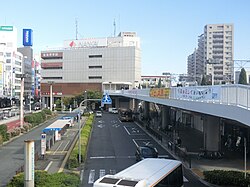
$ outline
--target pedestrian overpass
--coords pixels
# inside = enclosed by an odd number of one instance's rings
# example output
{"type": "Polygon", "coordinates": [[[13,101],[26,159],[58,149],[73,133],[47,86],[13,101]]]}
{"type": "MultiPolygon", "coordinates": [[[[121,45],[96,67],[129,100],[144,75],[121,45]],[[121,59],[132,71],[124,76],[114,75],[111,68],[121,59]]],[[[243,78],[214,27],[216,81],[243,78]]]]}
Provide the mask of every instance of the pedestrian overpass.
{"type": "Polygon", "coordinates": [[[241,136],[247,138],[247,142],[250,142],[250,86],[234,84],[232,85],[199,86],[191,87],[182,87],[160,88],[143,89],[121,90],[105,90],[104,92],[109,94],[112,99],[116,97],[125,97],[130,99],[130,108],[134,110],[138,107],[138,103],[142,101],[146,104],[146,114],[148,111],[148,103],[154,103],[161,106],[161,116],[162,120],[159,128],[165,128],[169,121],[168,112],[173,108],[177,111],[175,114],[175,120],[178,121],[181,115],[177,113],[191,113],[195,115],[194,120],[193,118],[194,127],[204,133],[204,148],[213,151],[219,151],[223,142],[221,137],[227,135],[224,129],[227,128],[227,124],[223,122],[224,120],[231,121],[244,128],[242,131],[234,136],[241,136]]]}

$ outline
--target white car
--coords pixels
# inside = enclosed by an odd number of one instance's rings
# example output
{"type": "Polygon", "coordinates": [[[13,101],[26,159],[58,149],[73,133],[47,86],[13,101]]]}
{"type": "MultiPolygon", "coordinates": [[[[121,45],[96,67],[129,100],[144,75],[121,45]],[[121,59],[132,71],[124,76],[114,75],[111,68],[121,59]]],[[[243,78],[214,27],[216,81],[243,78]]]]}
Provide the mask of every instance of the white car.
{"type": "Polygon", "coordinates": [[[111,113],[116,114],[118,114],[118,109],[114,108],[113,108],[111,113]]]}
{"type": "Polygon", "coordinates": [[[102,117],[102,112],[101,111],[97,111],[96,113],[96,117],[102,117]]]}

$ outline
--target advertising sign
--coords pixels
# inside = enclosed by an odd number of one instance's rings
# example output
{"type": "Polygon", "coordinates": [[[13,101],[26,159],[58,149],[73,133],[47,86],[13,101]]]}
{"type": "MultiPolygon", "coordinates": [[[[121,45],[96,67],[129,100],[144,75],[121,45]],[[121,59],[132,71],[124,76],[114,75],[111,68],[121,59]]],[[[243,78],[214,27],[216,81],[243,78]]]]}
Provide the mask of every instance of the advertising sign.
{"type": "Polygon", "coordinates": [[[13,31],[13,26],[0,26],[0,31],[13,31]]]}
{"type": "Polygon", "coordinates": [[[46,134],[44,133],[42,134],[41,135],[41,155],[45,155],[46,151],[46,134]]]}
{"type": "Polygon", "coordinates": [[[87,39],[75,40],[70,40],[64,41],[64,47],[69,48],[83,48],[100,47],[106,47],[107,45],[107,38],[85,38],[87,39]]]}
{"type": "Polygon", "coordinates": [[[23,45],[26,46],[32,46],[33,44],[33,33],[32,29],[23,29],[23,45]]]}
{"type": "Polygon", "coordinates": [[[151,96],[149,97],[164,98],[169,98],[170,94],[170,89],[168,88],[151,88],[150,91],[149,95],[151,96]]]}
{"type": "Polygon", "coordinates": [[[210,87],[200,88],[182,87],[178,87],[177,89],[176,96],[177,98],[182,99],[199,100],[219,100],[220,98],[220,89],[217,87],[210,87]]]}

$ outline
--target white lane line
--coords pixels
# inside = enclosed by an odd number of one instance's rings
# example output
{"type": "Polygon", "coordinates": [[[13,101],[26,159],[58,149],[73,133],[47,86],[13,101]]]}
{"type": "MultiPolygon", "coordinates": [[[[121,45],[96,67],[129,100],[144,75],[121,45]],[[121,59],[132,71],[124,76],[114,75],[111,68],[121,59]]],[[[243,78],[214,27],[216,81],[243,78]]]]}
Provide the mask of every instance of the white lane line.
{"type": "Polygon", "coordinates": [[[50,162],[45,169],[45,171],[48,171],[49,167],[52,165],[53,161],[50,161],[50,162]]]}
{"type": "Polygon", "coordinates": [[[184,176],[183,177],[183,182],[189,182],[184,176]]]}
{"type": "Polygon", "coordinates": [[[65,146],[61,152],[65,151],[65,150],[70,142],[70,139],[67,144],[65,146]]]}
{"type": "Polygon", "coordinates": [[[80,179],[82,185],[83,179],[84,170],[81,170],[80,173],[80,179]]]}
{"type": "Polygon", "coordinates": [[[126,127],[124,125],[124,128],[128,134],[129,135],[131,135],[126,127]]]}
{"type": "Polygon", "coordinates": [[[90,170],[88,182],[88,184],[93,184],[94,183],[95,171],[96,170],[90,170]]]}
{"type": "Polygon", "coordinates": [[[100,169],[99,174],[99,178],[103,177],[105,174],[105,169],[100,169]]]}
{"type": "Polygon", "coordinates": [[[110,169],[110,175],[115,175],[116,174],[116,170],[112,169],[110,169]]]}
{"type": "Polygon", "coordinates": [[[62,141],[59,146],[57,148],[53,154],[54,156],[56,153],[59,149],[63,143],[62,141]]]}
{"type": "Polygon", "coordinates": [[[95,157],[90,157],[90,159],[113,159],[117,157],[114,156],[93,156],[95,157]]]}
{"type": "Polygon", "coordinates": [[[135,139],[132,139],[134,143],[136,146],[137,147],[139,147],[138,144],[137,144],[135,139]]]}

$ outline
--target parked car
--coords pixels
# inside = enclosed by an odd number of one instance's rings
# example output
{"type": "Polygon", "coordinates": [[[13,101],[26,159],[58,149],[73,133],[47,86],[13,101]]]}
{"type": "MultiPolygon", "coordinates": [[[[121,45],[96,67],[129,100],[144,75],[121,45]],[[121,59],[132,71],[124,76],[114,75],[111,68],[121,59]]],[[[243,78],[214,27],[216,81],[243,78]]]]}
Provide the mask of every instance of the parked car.
{"type": "Polygon", "coordinates": [[[97,111],[96,113],[96,117],[102,117],[102,112],[101,111],[97,111]]]}
{"type": "Polygon", "coordinates": [[[156,148],[149,146],[138,146],[135,154],[136,158],[136,161],[138,161],[142,160],[146,158],[158,158],[158,152],[156,148]]]}

